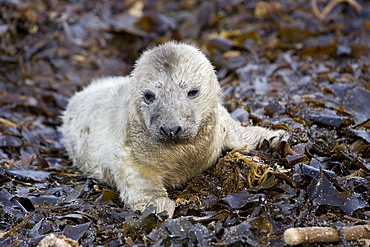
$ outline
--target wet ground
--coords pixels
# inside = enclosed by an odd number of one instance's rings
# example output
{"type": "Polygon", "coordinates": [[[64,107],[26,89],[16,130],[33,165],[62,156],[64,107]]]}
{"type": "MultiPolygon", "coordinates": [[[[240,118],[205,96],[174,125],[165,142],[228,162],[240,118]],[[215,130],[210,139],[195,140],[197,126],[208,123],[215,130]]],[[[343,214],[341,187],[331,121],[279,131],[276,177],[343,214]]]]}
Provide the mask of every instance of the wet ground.
{"type": "MultiPolygon", "coordinates": [[[[33,246],[50,233],[62,234],[84,245],[182,245],[191,243],[195,245],[284,246],[283,233],[288,227],[311,226],[350,226],[370,223],[370,1],[364,1],[275,1],[198,1],[194,0],[174,1],[48,1],[36,0],[32,1],[4,0],[0,2],[0,246],[33,246]],[[171,198],[178,203],[173,220],[164,220],[152,213],[151,208],[142,215],[127,209],[119,200],[116,191],[94,180],[88,179],[71,166],[57,130],[61,123],[60,114],[71,96],[94,78],[106,75],[126,75],[131,71],[134,61],[147,46],[164,42],[169,40],[178,40],[196,45],[204,51],[217,69],[226,108],[239,120],[251,124],[290,131],[290,138],[283,139],[278,150],[271,150],[267,141],[257,151],[247,155],[242,152],[227,153],[216,166],[190,181],[181,189],[170,191],[171,198]]],[[[361,241],[343,241],[331,245],[338,246],[360,245],[361,241]]]]}

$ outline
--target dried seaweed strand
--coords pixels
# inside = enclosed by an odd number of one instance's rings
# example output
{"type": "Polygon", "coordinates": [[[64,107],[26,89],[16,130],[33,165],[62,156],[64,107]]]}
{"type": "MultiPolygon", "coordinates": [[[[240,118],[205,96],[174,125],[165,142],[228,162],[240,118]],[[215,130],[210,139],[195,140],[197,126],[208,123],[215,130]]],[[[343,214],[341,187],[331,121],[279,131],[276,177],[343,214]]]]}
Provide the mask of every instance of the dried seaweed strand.
{"type": "Polygon", "coordinates": [[[6,126],[10,128],[14,128],[17,127],[17,124],[14,123],[6,119],[0,117],[0,123],[2,123],[6,125],[6,126]]]}
{"type": "Polygon", "coordinates": [[[355,222],[359,222],[363,223],[370,224],[370,220],[361,219],[353,217],[348,215],[344,215],[343,218],[344,218],[351,221],[355,222]]]}
{"type": "Polygon", "coordinates": [[[345,2],[352,6],[356,11],[358,13],[360,13],[362,9],[362,7],[357,1],[353,0],[334,0],[328,3],[324,8],[322,12],[319,9],[317,5],[317,0],[313,0],[311,1],[312,5],[312,9],[315,15],[321,20],[325,19],[325,18],[335,6],[343,2],[345,2]]]}
{"type": "Polygon", "coordinates": [[[16,225],[16,226],[9,230],[5,232],[1,232],[0,234],[0,238],[8,237],[13,234],[20,229],[26,225],[30,219],[32,215],[32,213],[30,213],[22,222],[16,225]]]}
{"type": "Polygon", "coordinates": [[[244,155],[238,152],[243,151],[247,148],[245,146],[239,149],[235,149],[228,153],[228,155],[221,160],[226,161],[241,161],[245,164],[250,166],[251,169],[247,177],[247,182],[249,187],[252,187],[254,183],[260,184],[264,182],[268,178],[268,174],[273,173],[274,173],[274,169],[273,169],[255,158],[255,157],[244,155]]]}
{"type": "MultiPolygon", "coordinates": [[[[284,240],[287,244],[292,245],[296,245],[305,243],[324,242],[337,242],[341,241],[341,236],[337,228],[331,227],[302,227],[300,228],[291,228],[287,229],[284,233],[284,240]]],[[[348,226],[341,229],[343,234],[342,235],[344,239],[350,241],[350,240],[369,239],[370,237],[370,225],[358,225],[356,226],[348,226]]]]}

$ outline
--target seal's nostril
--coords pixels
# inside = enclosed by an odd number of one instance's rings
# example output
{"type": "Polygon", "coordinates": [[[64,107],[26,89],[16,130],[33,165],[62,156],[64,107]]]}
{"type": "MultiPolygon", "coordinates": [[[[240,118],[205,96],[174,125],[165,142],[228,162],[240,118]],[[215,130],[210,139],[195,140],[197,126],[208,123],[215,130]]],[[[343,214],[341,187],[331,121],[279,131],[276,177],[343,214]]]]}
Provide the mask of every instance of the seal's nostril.
{"type": "Polygon", "coordinates": [[[169,132],[167,127],[163,126],[160,126],[160,133],[161,135],[168,136],[168,132],[169,132]]]}
{"type": "Polygon", "coordinates": [[[173,132],[175,136],[179,136],[182,132],[182,130],[181,126],[177,126],[173,128],[173,132]]]}

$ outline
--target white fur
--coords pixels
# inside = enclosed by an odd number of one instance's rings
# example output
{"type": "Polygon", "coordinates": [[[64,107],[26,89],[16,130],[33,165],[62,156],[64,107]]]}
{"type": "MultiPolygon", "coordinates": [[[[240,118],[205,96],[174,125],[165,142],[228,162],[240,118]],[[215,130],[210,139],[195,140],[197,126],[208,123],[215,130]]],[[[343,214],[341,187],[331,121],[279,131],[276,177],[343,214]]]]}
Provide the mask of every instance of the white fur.
{"type": "Polygon", "coordinates": [[[258,127],[242,127],[239,122],[231,118],[227,111],[220,105],[218,97],[220,89],[213,67],[199,50],[189,45],[170,42],[145,52],[137,63],[131,77],[109,77],[96,80],[83,90],[72,97],[64,114],[62,130],[65,145],[73,164],[88,176],[95,178],[117,188],[124,203],[130,208],[144,210],[149,203],[154,203],[159,211],[167,210],[171,217],[176,204],[167,197],[166,187],[176,187],[213,165],[225,149],[239,148],[247,144],[247,150],[253,150],[262,139],[283,135],[283,131],[273,131],[258,127]],[[179,141],[173,142],[164,140],[157,128],[164,124],[177,124],[183,126],[184,132],[179,141]],[[158,98],[152,105],[143,103],[143,93],[146,89],[153,91],[158,98]],[[199,96],[193,100],[187,97],[188,90],[195,87],[201,88],[199,96]]]}

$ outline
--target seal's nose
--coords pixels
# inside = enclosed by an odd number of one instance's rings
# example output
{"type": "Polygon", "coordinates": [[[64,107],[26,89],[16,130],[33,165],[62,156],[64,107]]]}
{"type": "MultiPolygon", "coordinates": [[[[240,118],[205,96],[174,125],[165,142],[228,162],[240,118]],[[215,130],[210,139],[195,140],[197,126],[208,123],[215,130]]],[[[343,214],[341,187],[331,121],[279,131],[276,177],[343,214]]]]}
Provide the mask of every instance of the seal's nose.
{"type": "Polygon", "coordinates": [[[169,138],[173,139],[179,136],[182,132],[182,127],[180,126],[170,127],[170,128],[163,125],[159,128],[160,132],[160,134],[169,138]]]}

